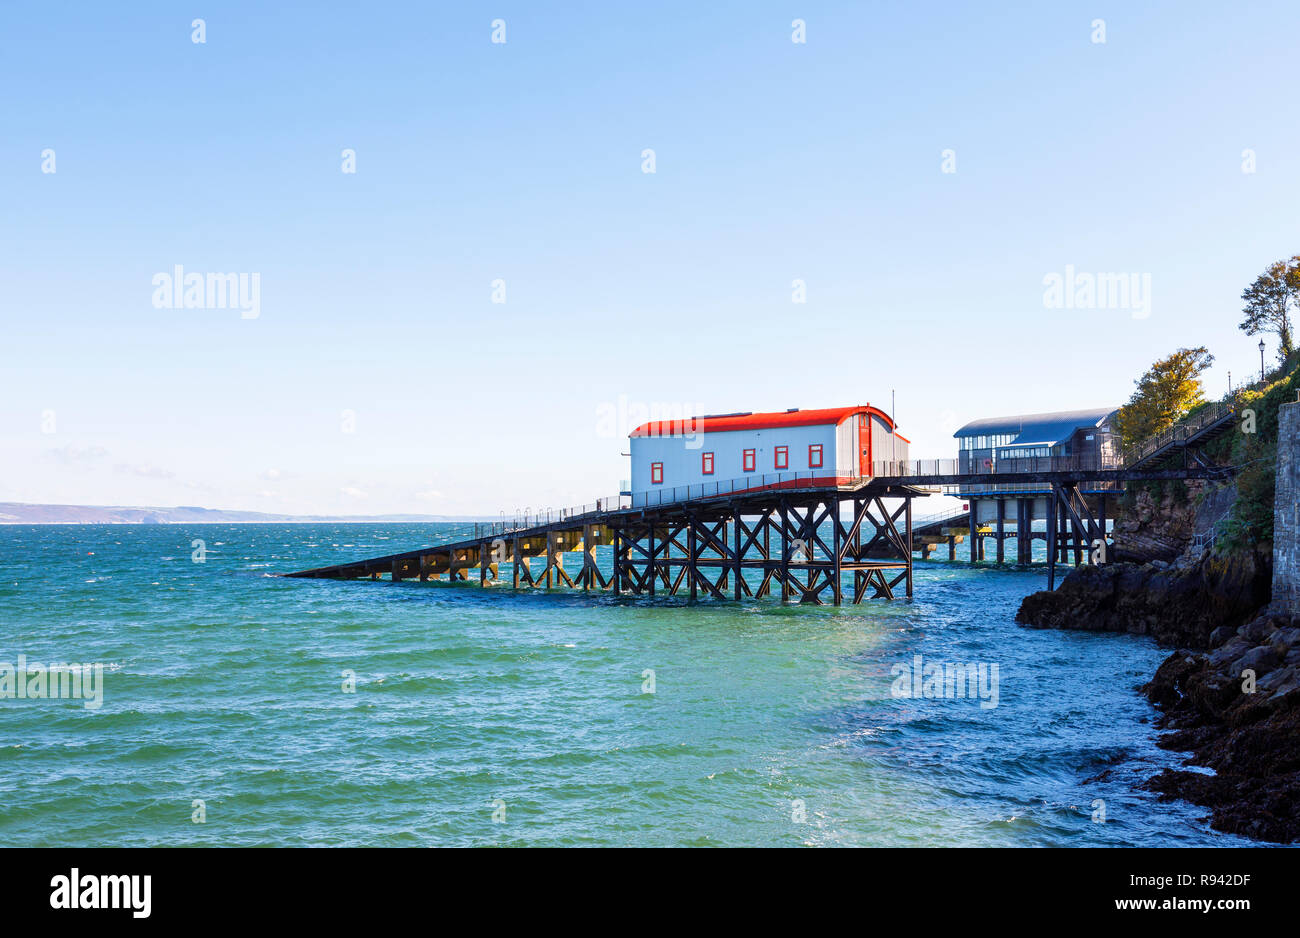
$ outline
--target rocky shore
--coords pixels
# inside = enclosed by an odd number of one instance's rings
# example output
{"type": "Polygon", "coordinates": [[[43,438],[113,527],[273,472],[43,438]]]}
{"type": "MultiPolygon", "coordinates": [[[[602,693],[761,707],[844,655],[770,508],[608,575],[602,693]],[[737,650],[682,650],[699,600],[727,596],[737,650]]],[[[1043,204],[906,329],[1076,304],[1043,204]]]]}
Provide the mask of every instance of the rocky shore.
{"type": "Polygon", "coordinates": [[[1270,601],[1271,565],[1268,554],[1231,555],[1226,558],[1186,554],[1173,563],[1157,560],[1143,564],[1123,563],[1080,567],[1068,573],[1056,591],[1033,593],[1024,600],[1017,615],[1017,622],[1031,627],[1123,632],[1152,636],[1163,645],[1209,649],[1213,632],[1229,624],[1234,628],[1250,620],[1270,601]]]}
{"type": "Polygon", "coordinates": [[[1189,483],[1184,489],[1140,490],[1116,523],[1112,563],[1071,570],[1055,592],[1033,593],[1023,601],[1016,620],[1027,627],[1124,632],[1150,636],[1174,650],[1142,690],[1160,712],[1161,748],[1188,753],[1187,769],[1166,769],[1143,785],[1166,799],[1182,799],[1207,808],[1212,828],[1265,841],[1288,843],[1300,841],[1300,615],[1283,599],[1276,598],[1274,560],[1278,554],[1269,544],[1219,555],[1205,545],[1238,496],[1236,486],[1189,483]]]}
{"type": "Polygon", "coordinates": [[[1300,840],[1300,618],[1268,608],[1272,573],[1269,553],[1235,554],[1220,558],[1191,549],[1169,563],[1160,560],[1079,568],[1069,573],[1055,592],[1041,592],[1025,597],[1016,620],[1029,627],[1125,632],[1153,636],[1159,643],[1177,648],[1141,690],[1162,711],[1156,725],[1170,732],[1159,741],[1162,748],[1191,753],[1187,763],[1213,772],[1167,769],[1144,785],[1167,799],[1180,798],[1210,809],[1213,829],[1284,844],[1300,840]]]}
{"type": "Polygon", "coordinates": [[[1300,617],[1268,612],[1237,628],[1223,626],[1211,635],[1211,649],[1205,654],[1182,649],[1169,657],[1143,691],[1163,711],[1157,725],[1172,732],[1161,739],[1162,748],[1191,752],[1190,764],[1213,770],[1214,774],[1166,769],[1144,786],[1166,798],[1180,798],[1210,809],[1213,829],[1286,844],[1300,840],[1300,617]]]}

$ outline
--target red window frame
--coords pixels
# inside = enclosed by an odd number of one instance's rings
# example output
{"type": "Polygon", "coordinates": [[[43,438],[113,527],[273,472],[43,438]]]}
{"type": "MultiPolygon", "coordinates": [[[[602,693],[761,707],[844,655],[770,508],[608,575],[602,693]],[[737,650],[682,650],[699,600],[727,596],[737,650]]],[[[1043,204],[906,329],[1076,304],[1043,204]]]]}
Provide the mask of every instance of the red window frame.
{"type": "Polygon", "coordinates": [[[651,484],[663,484],[663,462],[653,462],[650,468],[650,478],[651,484]]]}
{"type": "Polygon", "coordinates": [[[756,471],[756,449],[744,449],[742,455],[743,471],[748,472],[756,471]]]}
{"type": "Polygon", "coordinates": [[[809,444],[809,469],[823,468],[823,444],[809,444]]]}
{"type": "Polygon", "coordinates": [[[774,468],[777,470],[785,470],[789,469],[788,446],[778,446],[774,448],[774,468]]]}
{"type": "Polygon", "coordinates": [[[706,452],[701,454],[702,463],[701,464],[701,470],[703,475],[707,475],[714,474],[714,467],[715,461],[713,452],[706,452]]]}

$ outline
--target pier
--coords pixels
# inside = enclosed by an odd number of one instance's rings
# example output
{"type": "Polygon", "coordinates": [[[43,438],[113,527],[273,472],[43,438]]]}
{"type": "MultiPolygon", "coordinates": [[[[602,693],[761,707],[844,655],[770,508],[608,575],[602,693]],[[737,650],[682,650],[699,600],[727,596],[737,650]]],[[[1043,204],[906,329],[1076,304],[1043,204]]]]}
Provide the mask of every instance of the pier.
{"type": "Polygon", "coordinates": [[[996,536],[999,559],[1008,530],[1004,503],[1020,492],[1045,493],[1045,530],[1035,534],[1047,540],[1049,589],[1054,588],[1057,567],[1072,553],[1076,564],[1087,562],[1092,548],[1106,540],[1107,499],[1121,494],[1127,482],[1223,477],[1232,471],[1191,457],[1185,448],[1139,466],[1105,465],[1092,460],[1053,456],[1006,460],[978,473],[954,459],[872,463],[871,474],[847,479],[834,470],[773,473],[641,493],[634,508],[630,493],[562,511],[478,526],[471,536],[410,551],[288,573],[289,577],[352,580],[478,581],[481,586],[505,585],[504,569],[514,589],[563,587],[643,596],[667,595],[739,600],[776,595],[783,602],[825,604],[913,596],[913,554],[937,537],[957,538],[953,523],[936,522],[914,529],[913,500],[936,494],[958,494],[975,486],[999,499],[999,518],[993,526],[978,524],[972,511],[965,520],[974,560],[983,558],[982,539],[996,536]],[[612,547],[612,570],[596,563],[596,547],[612,547]]]}

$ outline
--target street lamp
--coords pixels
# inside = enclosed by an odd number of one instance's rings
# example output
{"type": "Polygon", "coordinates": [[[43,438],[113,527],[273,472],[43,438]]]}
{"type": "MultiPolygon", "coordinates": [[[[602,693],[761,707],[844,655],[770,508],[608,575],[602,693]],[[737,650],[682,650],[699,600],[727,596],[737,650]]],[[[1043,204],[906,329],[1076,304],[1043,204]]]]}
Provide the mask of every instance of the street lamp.
{"type": "Polygon", "coordinates": [[[1265,375],[1264,355],[1265,351],[1265,343],[1263,339],[1260,340],[1259,347],[1261,358],[1261,383],[1263,383],[1265,375]]]}

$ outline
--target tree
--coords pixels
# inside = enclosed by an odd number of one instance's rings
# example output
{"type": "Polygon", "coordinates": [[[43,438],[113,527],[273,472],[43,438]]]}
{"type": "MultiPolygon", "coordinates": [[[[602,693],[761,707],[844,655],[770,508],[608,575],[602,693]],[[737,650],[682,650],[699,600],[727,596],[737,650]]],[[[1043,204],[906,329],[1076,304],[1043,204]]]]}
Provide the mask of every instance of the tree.
{"type": "Polygon", "coordinates": [[[1195,406],[1203,401],[1203,388],[1199,377],[1215,360],[1205,347],[1179,349],[1171,355],[1155,362],[1135,384],[1137,388],[1126,404],[1120,408],[1114,423],[1124,445],[1132,445],[1168,428],[1195,406]]]}
{"type": "Polygon", "coordinates": [[[1285,360],[1294,350],[1291,324],[1293,311],[1300,311],[1300,255],[1270,265],[1242,295],[1245,304],[1240,328],[1249,335],[1264,333],[1276,333],[1279,338],[1279,360],[1285,360]]]}

